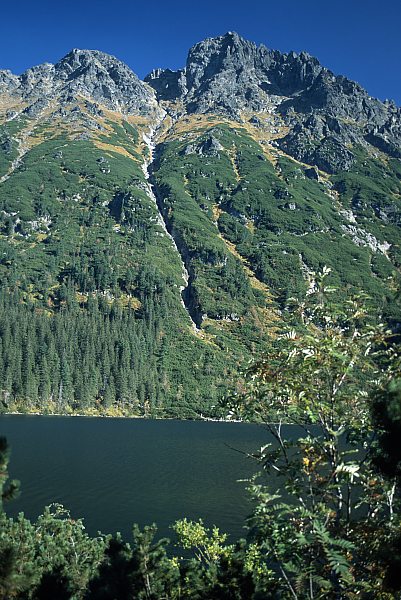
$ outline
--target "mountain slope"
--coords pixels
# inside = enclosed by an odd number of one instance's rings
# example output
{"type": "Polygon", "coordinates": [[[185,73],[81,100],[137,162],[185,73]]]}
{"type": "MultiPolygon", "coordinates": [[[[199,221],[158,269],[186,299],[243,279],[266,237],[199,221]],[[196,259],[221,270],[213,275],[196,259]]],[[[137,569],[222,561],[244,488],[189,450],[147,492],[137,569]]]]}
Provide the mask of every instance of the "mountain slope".
{"type": "Polygon", "coordinates": [[[373,309],[383,311],[394,325],[400,317],[393,299],[400,281],[401,145],[401,113],[395,105],[370,98],[358,84],[334,75],[307,54],[280,54],[231,34],[203,41],[192,48],[183,71],[155,71],[142,83],[123,62],[98,51],[74,50],[55,65],[36,66],[19,77],[0,70],[0,274],[2,291],[0,364],[3,407],[56,412],[80,411],[101,413],[188,416],[218,414],[217,401],[252,354],[262,350],[285,316],[282,311],[289,296],[301,296],[314,284],[314,272],[328,264],[341,298],[362,290],[371,297],[373,309]]]}

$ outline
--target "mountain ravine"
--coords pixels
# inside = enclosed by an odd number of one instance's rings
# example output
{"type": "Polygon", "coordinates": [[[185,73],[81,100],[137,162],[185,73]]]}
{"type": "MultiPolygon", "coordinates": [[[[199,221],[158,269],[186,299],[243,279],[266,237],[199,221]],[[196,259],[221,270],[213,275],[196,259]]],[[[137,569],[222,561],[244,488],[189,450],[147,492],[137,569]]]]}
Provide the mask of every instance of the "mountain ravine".
{"type": "Polygon", "coordinates": [[[360,85],[328,70],[306,52],[285,54],[254,44],[231,32],[199,43],[190,49],[184,69],[176,71],[155,69],[142,82],[123,62],[99,51],[74,49],[56,64],[38,65],[19,76],[0,70],[0,403],[3,410],[98,414],[193,417],[226,415],[218,400],[241,384],[239,374],[252,357],[263,353],[286,320],[286,303],[289,297],[302,297],[314,284],[316,272],[328,265],[339,302],[361,291],[369,295],[372,315],[381,314],[394,330],[399,324],[401,189],[401,110],[392,102],[373,99],[360,85]]]}
{"type": "MultiPolygon", "coordinates": [[[[173,235],[168,229],[169,225],[168,220],[163,213],[163,209],[159,208],[159,204],[156,196],[157,190],[152,174],[152,169],[155,158],[155,145],[154,141],[156,130],[150,127],[149,135],[143,134],[143,138],[148,150],[148,158],[145,158],[143,166],[144,173],[148,183],[148,195],[154,203],[159,212],[159,223],[163,229],[166,236],[170,238],[173,247],[180,256],[182,265],[182,277],[184,285],[180,286],[182,305],[187,312],[191,320],[195,331],[198,331],[197,325],[194,320],[196,317],[191,310],[190,299],[190,276],[185,264],[185,259],[180,253],[173,235]]],[[[160,128],[160,121],[157,127],[160,128]]]]}

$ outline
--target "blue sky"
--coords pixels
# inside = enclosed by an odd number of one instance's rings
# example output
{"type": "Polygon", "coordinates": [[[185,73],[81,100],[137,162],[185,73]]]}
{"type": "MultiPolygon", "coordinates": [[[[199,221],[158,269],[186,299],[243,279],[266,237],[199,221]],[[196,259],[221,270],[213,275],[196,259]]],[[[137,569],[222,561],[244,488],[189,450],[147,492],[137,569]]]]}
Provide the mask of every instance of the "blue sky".
{"type": "Polygon", "coordinates": [[[230,30],[236,31],[248,39],[284,51],[308,51],[334,72],[343,74],[359,82],[373,95],[382,99],[392,98],[401,106],[401,0],[383,0],[379,3],[372,0],[256,0],[200,0],[196,2],[176,0],[167,1],[135,0],[39,0],[2,2],[0,37],[0,68],[9,69],[18,74],[29,67],[42,62],[56,62],[73,47],[97,49],[113,54],[125,62],[142,78],[154,67],[179,68],[183,66],[190,46],[206,37],[220,35],[230,30]]]}

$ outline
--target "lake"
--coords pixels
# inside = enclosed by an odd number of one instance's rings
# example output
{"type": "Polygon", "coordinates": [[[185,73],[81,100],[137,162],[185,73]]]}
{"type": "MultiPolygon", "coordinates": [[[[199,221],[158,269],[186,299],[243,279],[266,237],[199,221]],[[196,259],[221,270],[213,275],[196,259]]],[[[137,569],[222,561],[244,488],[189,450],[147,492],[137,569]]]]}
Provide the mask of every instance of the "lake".
{"type": "Polygon", "coordinates": [[[47,504],[59,502],[69,509],[74,518],[82,517],[89,534],[121,532],[125,539],[129,539],[133,522],[142,526],[156,522],[162,536],[172,537],[170,525],[176,520],[185,516],[191,519],[202,518],[208,526],[215,524],[233,539],[247,535],[243,523],[251,507],[244,482],[238,480],[250,477],[258,468],[255,462],[242,453],[255,451],[268,440],[268,433],[260,426],[247,424],[214,422],[42,416],[0,415],[0,435],[6,435],[11,446],[10,476],[21,481],[21,496],[6,506],[7,513],[12,517],[22,511],[31,519],[36,518],[47,504]]]}

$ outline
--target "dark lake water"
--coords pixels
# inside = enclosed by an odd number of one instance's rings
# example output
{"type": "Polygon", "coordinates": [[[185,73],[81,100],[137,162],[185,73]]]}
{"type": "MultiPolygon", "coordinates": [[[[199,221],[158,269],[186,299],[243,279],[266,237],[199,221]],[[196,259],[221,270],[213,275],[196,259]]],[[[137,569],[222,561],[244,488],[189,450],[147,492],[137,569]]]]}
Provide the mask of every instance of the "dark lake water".
{"type": "Polygon", "coordinates": [[[70,510],[74,518],[83,517],[87,530],[93,535],[99,530],[105,533],[120,532],[129,540],[132,523],[142,526],[156,522],[161,535],[171,537],[172,533],[169,527],[174,521],[185,516],[192,519],[202,518],[207,525],[215,524],[234,538],[244,537],[243,521],[251,509],[245,483],[237,481],[252,476],[256,469],[255,462],[241,453],[255,451],[268,440],[267,431],[256,425],[230,423],[65,417],[2,415],[0,419],[0,434],[7,437],[11,445],[10,476],[21,480],[21,497],[7,506],[7,513],[12,516],[22,511],[30,518],[36,518],[47,504],[58,501],[70,510]]]}

